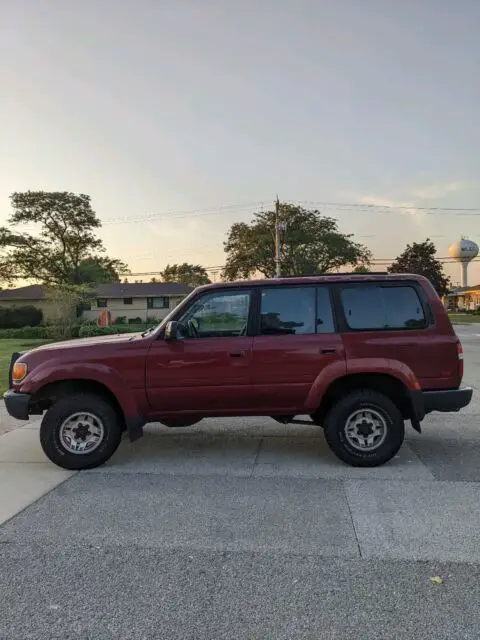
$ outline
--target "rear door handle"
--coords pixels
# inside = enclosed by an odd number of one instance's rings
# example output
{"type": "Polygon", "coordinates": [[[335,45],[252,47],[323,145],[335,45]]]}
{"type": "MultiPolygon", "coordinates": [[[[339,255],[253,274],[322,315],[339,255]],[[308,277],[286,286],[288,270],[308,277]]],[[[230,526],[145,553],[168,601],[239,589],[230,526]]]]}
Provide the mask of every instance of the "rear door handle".
{"type": "Polygon", "coordinates": [[[321,349],[321,354],[334,354],[336,353],[336,349],[321,349]]]}
{"type": "Polygon", "coordinates": [[[241,351],[237,352],[230,352],[229,356],[232,358],[240,358],[245,357],[246,353],[245,351],[241,351]]]}

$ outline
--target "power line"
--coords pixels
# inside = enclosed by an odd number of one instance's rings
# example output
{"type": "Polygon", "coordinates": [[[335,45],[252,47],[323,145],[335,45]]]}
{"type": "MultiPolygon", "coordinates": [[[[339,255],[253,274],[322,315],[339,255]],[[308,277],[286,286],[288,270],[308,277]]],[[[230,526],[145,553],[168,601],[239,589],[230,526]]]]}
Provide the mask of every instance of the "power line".
{"type": "MultiPolygon", "coordinates": [[[[388,266],[398,258],[380,258],[371,260],[371,266],[388,266]]],[[[163,271],[146,271],[144,272],[138,272],[126,274],[126,277],[157,276],[161,276],[163,271]]],[[[226,265],[217,265],[215,266],[204,267],[205,271],[209,272],[220,271],[224,269],[226,265]]],[[[437,258],[437,261],[443,264],[458,264],[458,262],[450,258],[437,258]]],[[[480,262],[480,257],[479,257],[472,260],[471,262],[480,262]]],[[[340,271],[337,275],[341,275],[340,271]]]]}
{"type": "MultiPolygon", "coordinates": [[[[480,216],[480,207],[467,208],[455,207],[424,207],[413,204],[409,205],[382,205],[374,203],[358,203],[296,200],[286,200],[286,204],[301,205],[312,205],[324,208],[332,208],[338,211],[356,211],[382,213],[389,211],[407,214],[414,211],[422,215],[433,215],[480,216]]],[[[259,201],[227,204],[203,209],[169,210],[159,213],[143,214],[138,216],[120,217],[109,218],[101,221],[102,226],[106,226],[122,224],[134,224],[165,219],[174,220],[192,217],[199,217],[244,211],[250,213],[255,209],[262,209],[270,199],[259,201]]],[[[30,225],[25,225],[24,230],[33,231],[34,227],[30,225]]]]}
{"type": "Polygon", "coordinates": [[[125,224],[141,222],[152,220],[165,219],[175,220],[187,217],[193,217],[219,214],[226,213],[234,213],[239,210],[264,206],[265,201],[256,201],[258,202],[241,203],[218,206],[213,208],[184,210],[169,211],[156,214],[155,213],[132,217],[122,217],[107,219],[102,221],[102,225],[119,224],[125,224]]]}
{"type": "MultiPolygon", "coordinates": [[[[357,211],[379,213],[384,213],[389,211],[401,213],[404,215],[414,211],[422,215],[433,215],[480,216],[480,208],[430,207],[422,207],[414,204],[410,205],[382,205],[371,203],[350,203],[315,201],[293,201],[287,201],[288,204],[299,205],[305,204],[314,205],[324,208],[332,208],[338,211],[357,211]]],[[[253,209],[263,207],[266,201],[225,205],[209,209],[196,209],[180,211],[170,211],[131,217],[123,217],[109,219],[102,221],[102,227],[114,224],[133,224],[164,219],[173,220],[191,217],[201,217],[226,213],[235,213],[243,210],[249,213],[254,213],[253,209]]]]}
{"type": "Polygon", "coordinates": [[[470,213],[477,212],[480,216],[480,208],[436,207],[424,207],[413,204],[409,205],[381,205],[377,203],[349,203],[335,202],[313,201],[297,201],[293,200],[287,202],[295,204],[304,204],[317,205],[326,207],[353,208],[378,209],[416,211],[432,212],[461,213],[470,213]]]}

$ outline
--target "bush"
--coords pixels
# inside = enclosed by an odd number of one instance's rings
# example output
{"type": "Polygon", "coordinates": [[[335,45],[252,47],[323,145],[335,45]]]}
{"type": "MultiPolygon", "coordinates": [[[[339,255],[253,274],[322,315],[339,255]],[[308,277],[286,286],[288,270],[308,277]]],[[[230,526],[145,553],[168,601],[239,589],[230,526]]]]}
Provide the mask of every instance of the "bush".
{"type": "Polygon", "coordinates": [[[142,324],[142,319],[139,317],[135,317],[137,318],[130,318],[128,319],[128,323],[129,325],[138,324],[142,324]]]}
{"type": "Polygon", "coordinates": [[[114,325],[123,325],[127,324],[127,317],[125,316],[120,316],[114,319],[114,325]]]}
{"type": "Polygon", "coordinates": [[[104,327],[96,325],[88,324],[84,324],[80,327],[79,334],[79,338],[98,336],[109,335],[113,335],[119,333],[118,329],[110,326],[106,326],[104,327]]]}
{"type": "Polygon", "coordinates": [[[28,339],[51,340],[55,341],[79,337],[80,325],[73,325],[70,329],[69,334],[67,337],[62,329],[62,328],[55,325],[51,325],[47,326],[25,327],[20,328],[0,329],[0,339],[28,339]]]}
{"type": "MultiPolygon", "coordinates": [[[[57,341],[67,339],[61,328],[51,324],[50,326],[25,327],[14,329],[0,329],[0,339],[32,339],[57,341]]],[[[136,333],[145,329],[145,325],[134,325],[130,326],[126,325],[102,327],[92,324],[73,325],[70,330],[70,338],[80,338],[111,335],[126,333],[136,333]]]]}
{"type": "Polygon", "coordinates": [[[42,326],[32,327],[27,326],[20,328],[0,329],[0,338],[23,339],[48,339],[52,337],[51,333],[51,328],[42,326]]]}
{"type": "Polygon", "coordinates": [[[43,319],[43,314],[41,310],[31,305],[27,305],[23,306],[16,306],[5,308],[0,308],[0,329],[11,329],[29,327],[36,327],[42,323],[43,319]]]}
{"type": "Polygon", "coordinates": [[[94,325],[83,325],[80,327],[79,336],[80,338],[111,335],[129,333],[135,333],[144,330],[144,325],[138,326],[118,325],[120,326],[103,326],[105,327],[94,325]]]}

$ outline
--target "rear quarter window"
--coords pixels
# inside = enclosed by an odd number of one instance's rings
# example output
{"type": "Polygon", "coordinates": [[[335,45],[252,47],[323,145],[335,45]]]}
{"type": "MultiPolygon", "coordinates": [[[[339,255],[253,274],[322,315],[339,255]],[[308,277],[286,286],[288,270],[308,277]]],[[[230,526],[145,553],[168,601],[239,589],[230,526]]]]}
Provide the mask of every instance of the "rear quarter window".
{"type": "Polygon", "coordinates": [[[427,326],[424,310],[416,289],[412,286],[398,286],[390,287],[372,285],[343,287],[340,295],[346,321],[349,328],[355,330],[412,329],[420,329],[427,326]]]}

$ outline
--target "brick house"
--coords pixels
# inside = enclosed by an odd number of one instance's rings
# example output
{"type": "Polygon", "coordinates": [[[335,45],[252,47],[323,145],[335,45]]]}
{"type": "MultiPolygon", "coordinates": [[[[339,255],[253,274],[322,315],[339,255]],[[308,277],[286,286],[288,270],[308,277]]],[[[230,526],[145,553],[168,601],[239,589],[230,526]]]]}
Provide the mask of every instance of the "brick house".
{"type": "MultiPolygon", "coordinates": [[[[115,283],[111,284],[99,284],[96,289],[92,303],[86,306],[82,314],[83,319],[96,320],[104,309],[109,309],[113,323],[116,318],[126,318],[126,322],[138,319],[144,324],[147,319],[161,320],[187,295],[192,291],[192,287],[175,283],[115,283]]],[[[46,322],[51,318],[52,310],[47,300],[45,300],[44,289],[43,285],[31,285],[14,289],[0,291],[0,307],[32,305],[42,310],[46,322]]]]}

